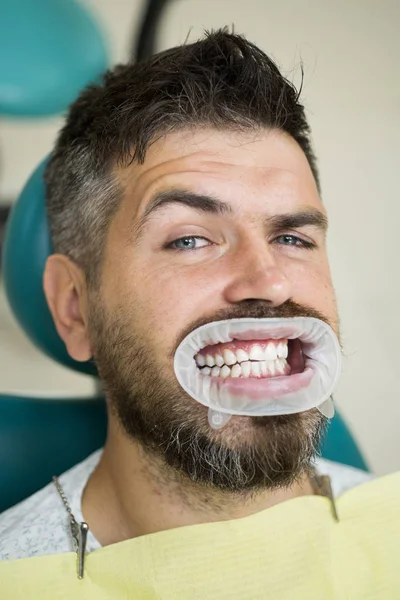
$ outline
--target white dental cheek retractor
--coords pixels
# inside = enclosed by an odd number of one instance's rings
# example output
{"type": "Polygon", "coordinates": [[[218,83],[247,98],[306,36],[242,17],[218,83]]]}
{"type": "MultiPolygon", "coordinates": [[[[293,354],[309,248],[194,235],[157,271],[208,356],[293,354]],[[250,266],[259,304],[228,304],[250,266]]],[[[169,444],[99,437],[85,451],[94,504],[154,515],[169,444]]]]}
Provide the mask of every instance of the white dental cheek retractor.
{"type": "Polygon", "coordinates": [[[208,419],[211,427],[217,429],[223,427],[233,415],[250,416],[268,416],[298,413],[316,408],[329,419],[333,417],[334,409],[331,397],[339,378],[341,367],[341,349],[336,335],[329,325],[318,319],[306,317],[253,319],[233,319],[209,323],[193,331],[181,342],[176,351],[174,361],[174,371],[180,385],[193,399],[209,408],[208,419]]]}

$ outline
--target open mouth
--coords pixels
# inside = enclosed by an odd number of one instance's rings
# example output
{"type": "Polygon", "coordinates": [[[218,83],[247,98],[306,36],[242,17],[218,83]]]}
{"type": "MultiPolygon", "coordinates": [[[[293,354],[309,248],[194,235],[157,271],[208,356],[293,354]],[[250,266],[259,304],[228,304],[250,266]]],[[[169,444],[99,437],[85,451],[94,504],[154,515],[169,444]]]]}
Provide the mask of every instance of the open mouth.
{"type": "Polygon", "coordinates": [[[340,348],[335,332],[325,323],[315,318],[295,317],[280,319],[235,319],[209,323],[196,329],[181,342],[176,351],[174,361],[175,374],[182,387],[193,398],[211,409],[232,414],[255,415],[287,414],[306,410],[320,405],[330,396],[337,382],[340,371],[340,348]]]}
{"type": "Polygon", "coordinates": [[[293,375],[303,372],[305,367],[305,362],[300,339],[283,339],[247,340],[234,339],[230,342],[208,345],[195,355],[196,365],[202,375],[225,379],[229,377],[247,379],[263,379],[293,375]]]}

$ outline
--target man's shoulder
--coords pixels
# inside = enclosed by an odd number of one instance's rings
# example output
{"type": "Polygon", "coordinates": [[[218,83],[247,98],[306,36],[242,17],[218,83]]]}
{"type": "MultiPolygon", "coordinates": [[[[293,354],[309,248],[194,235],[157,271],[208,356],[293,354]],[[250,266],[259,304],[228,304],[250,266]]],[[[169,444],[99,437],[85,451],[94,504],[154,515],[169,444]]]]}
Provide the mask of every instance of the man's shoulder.
{"type": "Polygon", "coordinates": [[[354,487],[370,481],[374,478],[372,474],[357,468],[328,460],[319,457],[315,462],[315,466],[320,474],[324,474],[329,476],[331,480],[332,489],[334,497],[338,497],[348,490],[354,487]]]}
{"type": "Polygon", "coordinates": [[[0,560],[7,560],[52,553],[56,553],[61,546],[64,550],[68,543],[68,532],[64,509],[53,485],[50,484],[32,496],[6,511],[0,515],[0,560]]]}
{"type": "MultiPolygon", "coordinates": [[[[0,560],[9,560],[48,554],[52,554],[73,551],[72,540],[70,535],[68,514],[53,482],[48,485],[28,498],[0,514],[0,560]]],[[[62,475],[60,481],[68,498],[72,499],[80,495],[83,487],[95,463],[98,459],[97,452],[62,475]]]]}

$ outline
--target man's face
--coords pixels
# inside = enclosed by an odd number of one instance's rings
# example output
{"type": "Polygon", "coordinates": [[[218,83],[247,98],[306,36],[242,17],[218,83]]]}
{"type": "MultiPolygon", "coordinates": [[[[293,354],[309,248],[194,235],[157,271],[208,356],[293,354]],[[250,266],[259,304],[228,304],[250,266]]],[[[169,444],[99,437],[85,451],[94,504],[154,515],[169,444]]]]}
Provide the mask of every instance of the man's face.
{"type": "Polygon", "coordinates": [[[89,295],[89,334],[93,351],[114,415],[122,424],[127,435],[141,443],[148,452],[161,455],[169,466],[196,481],[235,491],[288,485],[307,468],[325,422],[317,410],[279,417],[235,417],[221,430],[211,430],[207,420],[207,408],[190,398],[179,385],[173,372],[173,360],[176,349],[183,337],[199,325],[221,319],[243,317],[314,316],[325,319],[338,334],[337,312],[325,247],[324,210],[306,157],[293,139],[280,132],[237,133],[209,130],[174,132],[150,147],[143,165],[135,165],[116,171],[125,193],[120,208],[109,229],[99,290],[89,295]]]}

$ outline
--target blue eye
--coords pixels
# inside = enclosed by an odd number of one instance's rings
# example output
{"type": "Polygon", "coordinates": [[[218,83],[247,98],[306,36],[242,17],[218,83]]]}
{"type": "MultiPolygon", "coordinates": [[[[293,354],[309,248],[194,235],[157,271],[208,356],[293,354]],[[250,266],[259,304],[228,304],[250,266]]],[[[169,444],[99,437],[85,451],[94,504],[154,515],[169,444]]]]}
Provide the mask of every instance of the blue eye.
{"type": "Polygon", "coordinates": [[[277,243],[288,246],[293,246],[302,247],[308,249],[312,249],[316,247],[315,243],[310,242],[291,234],[284,234],[274,239],[274,242],[277,243]]]}
{"type": "Polygon", "coordinates": [[[191,250],[196,250],[210,244],[207,239],[199,236],[186,236],[175,240],[167,245],[167,249],[171,249],[180,251],[191,250]]]}

